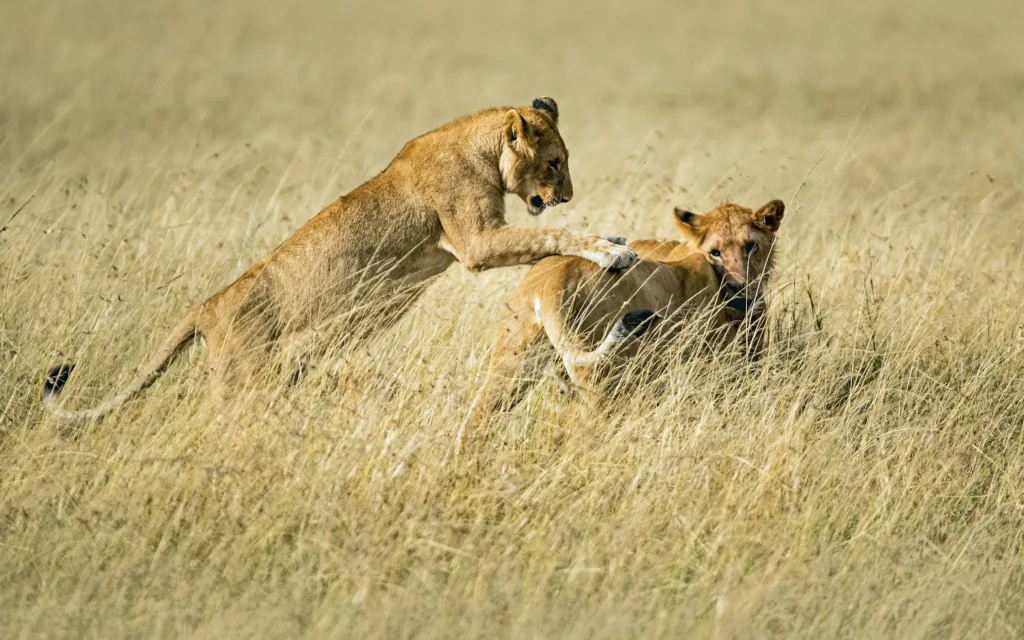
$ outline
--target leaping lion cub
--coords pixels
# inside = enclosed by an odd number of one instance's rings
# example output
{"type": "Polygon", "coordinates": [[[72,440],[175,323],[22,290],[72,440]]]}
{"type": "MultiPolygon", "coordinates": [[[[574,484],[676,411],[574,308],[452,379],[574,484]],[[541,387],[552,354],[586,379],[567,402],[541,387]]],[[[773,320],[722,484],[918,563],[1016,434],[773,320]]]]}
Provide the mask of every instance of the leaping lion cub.
{"type": "Polygon", "coordinates": [[[604,239],[559,228],[519,228],[505,224],[505,193],[519,195],[533,216],[573,198],[567,150],[558,130],[558,106],[552,98],[537,98],[529,107],[489,109],[454,121],[407,143],[384,171],[325,208],[230,285],[192,310],[172,331],[126,389],[92,409],[68,412],[54,405],[74,365],[55,366],[44,383],[43,399],[48,409],[65,419],[95,419],[107,414],[149,386],[184,346],[199,336],[205,340],[214,391],[223,398],[242,388],[283,351],[286,340],[319,332],[330,341],[349,335],[367,335],[396,320],[425,288],[427,281],[457,261],[474,271],[529,263],[551,255],[571,255],[593,262],[595,269],[624,269],[637,260],[635,252],[604,239]]]}
{"type": "Polygon", "coordinates": [[[676,208],[675,221],[683,237],[682,241],[642,240],[628,244],[643,258],[627,272],[603,272],[585,260],[569,257],[549,257],[533,265],[507,305],[508,312],[499,325],[487,380],[475,399],[466,423],[470,430],[480,425],[494,410],[514,406],[536,380],[535,372],[529,371],[532,357],[546,341],[554,348],[574,385],[593,393],[614,364],[635,354],[638,344],[636,338],[652,326],[661,338],[669,339],[683,330],[702,331],[714,336],[713,345],[729,342],[745,324],[749,348],[758,356],[765,338],[764,313],[766,308],[764,289],[773,267],[773,244],[784,215],[784,203],[775,199],[755,211],[735,204],[723,204],[703,216],[676,208]]]}

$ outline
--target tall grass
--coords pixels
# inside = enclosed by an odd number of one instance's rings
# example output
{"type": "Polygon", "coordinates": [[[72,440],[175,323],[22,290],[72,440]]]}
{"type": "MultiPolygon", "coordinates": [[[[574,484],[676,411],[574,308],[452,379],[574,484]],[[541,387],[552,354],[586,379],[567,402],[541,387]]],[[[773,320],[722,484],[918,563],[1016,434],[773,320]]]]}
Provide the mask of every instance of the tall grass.
{"type": "MultiPolygon", "coordinates": [[[[8,3],[0,55],[0,537],[0,625],[6,637],[635,637],[668,636],[1016,637],[1024,632],[1024,503],[1023,136],[1024,62],[1019,3],[930,3],[912,10],[882,2],[610,6],[579,3],[409,7],[255,3],[8,3]],[[489,425],[489,445],[471,458],[455,456],[454,437],[485,371],[493,325],[524,268],[471,275],[456,266],[438,280],[398,325],[369,343],[336,348],[304,384],[244,418],[223,420],[206,398],[202,348],[192,348],[143,398],[103,421],[72,428],[47,417],[38,402],[42,376],[51,365],[71,359],[80,365],[65,394],[67,407],[87,406],[130,379],[136,366],[185,311],[239,274],[329,201],[381,169],[406,140],[457,115],[494,104],[525,103],[537,94],[558,98],[578,196],[538,222],[633,237],[671,237],[671,205],[704,210],[727,198],[752,207],[778,196],[788,204],[771,294],[772,348],[757,367],[726,358],[686,360],[604,412],[564,397],[548,381],[489,425]]],[[[518,202],[510,201],[510,222],[531,225],[518,202]]]]}

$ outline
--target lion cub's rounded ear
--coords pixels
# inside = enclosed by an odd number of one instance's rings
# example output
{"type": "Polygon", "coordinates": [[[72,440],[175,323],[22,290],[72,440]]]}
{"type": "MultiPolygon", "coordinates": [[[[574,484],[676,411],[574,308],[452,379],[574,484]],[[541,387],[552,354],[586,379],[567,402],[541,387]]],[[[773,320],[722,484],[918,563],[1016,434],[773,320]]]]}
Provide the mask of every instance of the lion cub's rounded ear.
{"type": "Polygon", "coordinates": [[[555,123],[558,124],[559,112],[556,101],[550,97],[540,97],[533,100],[532,107],[535,109],[547,112],[555,123]]]}
{"type": "Polygon", "coordinates": [[[530,157],[534,157],[536,150],[536,134],[531,126],[517,109],[511,109],[505,114],[504,130],[505,142],[520,154],[530,157]]]}
{"type": "Polygon", "coordinates": [[[673,211],[675,224],[683,234],[690,237],[697,237],[701,234],[698,229],[702,221],[702,215],[678,207],[674,207],[673,211]]]}
{"type": "Polygon", "coordinates": [[[757,223],[769,230],[773,232],[778,231],[784,216],[785,204],[780,200],[772,200],[764,205],[756,211],[754,216],[757,223]]]}

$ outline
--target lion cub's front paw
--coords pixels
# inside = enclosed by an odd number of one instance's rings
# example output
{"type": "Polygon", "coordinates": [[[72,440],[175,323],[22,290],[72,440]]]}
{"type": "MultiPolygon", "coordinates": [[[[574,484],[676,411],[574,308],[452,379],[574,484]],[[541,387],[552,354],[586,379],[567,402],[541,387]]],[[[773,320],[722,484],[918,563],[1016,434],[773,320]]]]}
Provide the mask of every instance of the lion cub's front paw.
{"type": "Polygon", "coordinates": [[[605,246],[600,247],[601,253],[597,254],[594,261],[604,269],[617,270],[627,269],[637,263],[638,257],[636,253],[624,246],[607,241],[605,246]]]}

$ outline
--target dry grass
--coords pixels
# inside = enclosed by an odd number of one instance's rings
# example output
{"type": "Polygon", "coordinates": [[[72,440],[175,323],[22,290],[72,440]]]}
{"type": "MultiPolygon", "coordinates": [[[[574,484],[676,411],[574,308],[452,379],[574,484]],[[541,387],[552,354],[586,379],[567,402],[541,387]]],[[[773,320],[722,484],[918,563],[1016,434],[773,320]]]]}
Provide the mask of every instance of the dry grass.
{"type": "MultiPolygon", "coordinates": [[[[570,3],[347,7],[335,2],[18,2],[5,3],[0,48],[0,227],[0,255],[0,625],[6,637],[632,637],[636,636],[1013,637],[1024,633],[1024,345],[1021,293],[1024,282],[1024,46],[1021,3],[938,0],[910,10],[882,0],[850,3],[704,3],[699,7],[570,3]],[[542,385],[515,411],[493,423],[490,449],[475,462],[451,458],[453,435],[482,376],[493,325],[522,268],[475,275],[453,266],[393,332],[335,358],[338,371],[292,392],[270,416],[222,425],[203,396],[202,349],[195,349],[140,401],[101,423],[70,430],[44,415],[37,398],[44,369],[67,358],[81,364],[67,393],[69,406],[85,406],[122,382],[184,310],[225,284],[329,201],[379,170],[407,139],[462,113],[548,94],[560,101],[578,197],[541,221],[631,237],[668,235],[671,204],[707,209],[726,197],[752,206],[775,196],[790,202],[773,302],[775,342],[762,368],[694,361],[672,370],[663,396],[643,393],[600,417],[542,385]]],[[[513,223],[532,224],[518,202],[509,204],[513,223]]]]}

